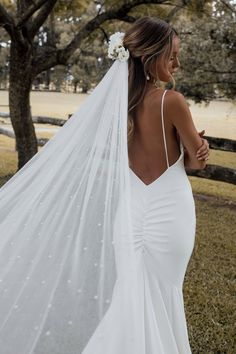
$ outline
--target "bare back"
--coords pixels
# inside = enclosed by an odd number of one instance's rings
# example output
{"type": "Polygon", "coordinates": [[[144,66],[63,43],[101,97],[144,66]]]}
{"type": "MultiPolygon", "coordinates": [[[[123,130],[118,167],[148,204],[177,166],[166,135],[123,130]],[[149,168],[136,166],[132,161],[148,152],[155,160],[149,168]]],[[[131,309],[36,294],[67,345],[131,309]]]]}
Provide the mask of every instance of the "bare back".
{"type": "Polygon", "coordinates": [[[145,96],[143,101],[136,107],[135,126],[134,135],[132,140],[129,144],[129,166],[133,171],[143,182],[147,184],[151,183],[162,175],[168,168],[176,162],[180,155],[179,138],[176,129],[170,119],[165,115],[164,104],[164,97],[167,91],[160,89],[153,92],[148,92],[145,96]],[[163,105],[163,117],[161,114],[161,102],[163,105]]]}

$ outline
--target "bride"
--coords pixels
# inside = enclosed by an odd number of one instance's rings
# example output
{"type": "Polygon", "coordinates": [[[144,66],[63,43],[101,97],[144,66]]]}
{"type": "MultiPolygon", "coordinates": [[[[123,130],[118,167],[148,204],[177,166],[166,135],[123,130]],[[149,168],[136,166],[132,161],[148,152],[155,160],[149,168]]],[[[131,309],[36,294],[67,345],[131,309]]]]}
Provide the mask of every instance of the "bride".
{"type": "Polygon", "coordinates": [[[196,130],[186,102],[182,94],[173,90],[165,90],[163,85],[173,79],[172,75],[179,67],[179,37],[177,31],[165,21],[150,17],[142,17],[131,26],[126,33],[117,32],[110,37],[108,55],[115,61],[106,74],[83,104],[45,146],[0,189],[0,354],[157,354],[180,354],[191,353],[188,337],[182,293],[184,275],[193,249],[196,223],[194,202],[191,186],[184,168],[204,169],[209,155],[209,145],[196,130]]]}

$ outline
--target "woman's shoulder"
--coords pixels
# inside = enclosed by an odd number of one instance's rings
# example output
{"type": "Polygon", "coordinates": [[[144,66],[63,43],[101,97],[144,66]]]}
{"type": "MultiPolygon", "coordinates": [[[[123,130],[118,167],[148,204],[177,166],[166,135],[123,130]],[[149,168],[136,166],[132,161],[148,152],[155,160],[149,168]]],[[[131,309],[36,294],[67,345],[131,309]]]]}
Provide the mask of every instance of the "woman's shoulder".
{"type": "Polygon", "coordinates": [[[158,104],[160,100],[163,96],[165,93],[164,100],[170,102],[174,104],[187,104],[187,102],[184,96],[181,92],[170,89],[158,89],[152,96],[152,100],[153,104],[158,104]]]}
{"type": "Polygon", "coordinates": [[[165,94],[165,98],[169,101],[173,102],[174,103],[180,104],[182,103],[186,103],[186,100],[184,96],[181,92],[174,90],[169,90],[167,89],[165,94]]]}
{"type": "Polygon", "coordinates": [[[184,134],[189,135],[193,134],[195,139],[197,131],[193,121],[192,115],[187,102],[183,94],[177,91],[171,90],[167,90],[166,95],[166,100],[164,104],[164,116],[169,120],[170,120],[175,128],[184,134]]]}
{"type": "Polygon", "coordinates": [[[172,117],[173,113],[175,116],[181,115],[180,116],[184,113],[183,112],[190,114],[189,106],[187,101],[183,94],[181,92],[173,90],[165,90],[167,91],[165,94],[165,101],[164,105],[166,113],[171,115],[172,117]]]}
{"type": "Polygon", "coordinates": [[[152,94],[146,96],[146,99],[144,100],[149,107],[156,112],[160,110],[160,106],[163,98],[163,101],[164,115],[173,117],[173,115],[176,116],[180,115],[181,116],[184,112],[189,114],[190,113],[189,108],[187,101],[182,93],[178,91],[171,89],[167,89],[161,88],[157,90],[150,93],[152,94]]]}
{"type": "Polygon", "coordinates": [[[175,115],[179,113],[180,114],[184,111],[189,111],[188,103],[187,102],[184,96],[181,92],[169,89],[159,89],[152,95],[150,101],[149,99],[150,106],[152,106],[155,110],[158,109],[161,103],[163,97],[163,105],[165,114],[170,115],[172,116],[174,112],[175,115]]]}

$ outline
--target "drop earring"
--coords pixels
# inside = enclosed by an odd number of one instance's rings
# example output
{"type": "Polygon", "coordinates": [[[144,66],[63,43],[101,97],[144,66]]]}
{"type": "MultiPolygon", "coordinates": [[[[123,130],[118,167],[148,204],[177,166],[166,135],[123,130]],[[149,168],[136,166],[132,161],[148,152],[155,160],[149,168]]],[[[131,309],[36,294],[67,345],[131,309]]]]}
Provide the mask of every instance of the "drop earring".
{"type": "Polygon", "coordinates": [[[149,82],[150,79],[150,77],[149,73],[147,73],[146,78],[149,82]]]}

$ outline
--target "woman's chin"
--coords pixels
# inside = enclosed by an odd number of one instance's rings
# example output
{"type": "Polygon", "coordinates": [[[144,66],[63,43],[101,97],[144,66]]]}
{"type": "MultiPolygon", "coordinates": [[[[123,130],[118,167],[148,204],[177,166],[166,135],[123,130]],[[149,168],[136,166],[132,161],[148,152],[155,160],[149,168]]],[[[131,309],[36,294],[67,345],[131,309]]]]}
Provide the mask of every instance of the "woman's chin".
{"type": "Polygon", "coordinates": [[[165,78],[164,80],[161,80],[165,83],[167,83],[171,81],[171,77],[167,77],[169,78],[165,78]]]}
{"type": "Polygon", "coordinates": [[[168,83],[172,78],[171,74],[164,76],[161,78],[159,79],[162,81],[166,83],[168,83]]]}

